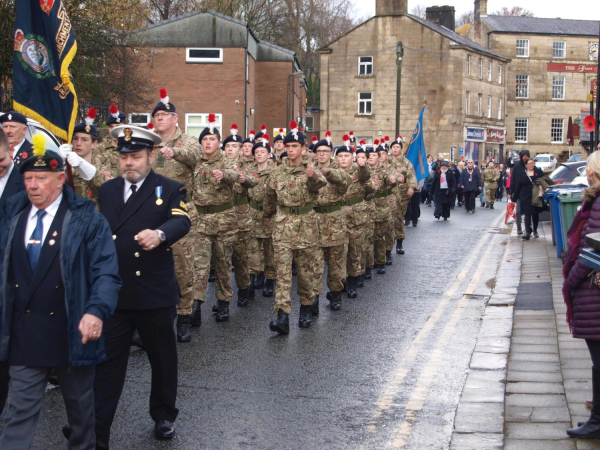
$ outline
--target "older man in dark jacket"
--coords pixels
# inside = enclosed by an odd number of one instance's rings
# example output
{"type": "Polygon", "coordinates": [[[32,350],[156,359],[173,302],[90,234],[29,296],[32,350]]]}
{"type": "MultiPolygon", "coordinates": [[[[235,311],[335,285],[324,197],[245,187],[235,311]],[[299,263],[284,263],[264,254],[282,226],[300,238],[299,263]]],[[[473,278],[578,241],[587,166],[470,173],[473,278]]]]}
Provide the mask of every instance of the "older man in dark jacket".
{"type": "Polygon", "coordinates": [[[71,188],[66,185],[62,158],[55,152],[46,150],[44,142],[34,142],[34,153],[19,167],[24,176],[26,192],[20,192],[6,201],[0,224],[0,290],[2,294],[0,336],[0,361],[8,361],[10,368],[10,407],[7,422],[0,436],[0,448],[29,448],[33,440],[49,375],[53,369],[59,379],[72,433],[69,439],[69,448],[95,449],[93,384],[95,365],[106,359],[102,328],[116,307],[121,282],[118,272],[117,254],[106,219],[96,211],[94,203],[76,196],[71,188]]]}
{"type": "Polygon", "coordinates": [[[481,192],[482,188],[481,176],[477,168],[474,167],[473,160],[469,160],[466,168],[462,171],[459,183],[463,191],[465,202],[466,213],[475,213],[475,197],[481,192]]]}

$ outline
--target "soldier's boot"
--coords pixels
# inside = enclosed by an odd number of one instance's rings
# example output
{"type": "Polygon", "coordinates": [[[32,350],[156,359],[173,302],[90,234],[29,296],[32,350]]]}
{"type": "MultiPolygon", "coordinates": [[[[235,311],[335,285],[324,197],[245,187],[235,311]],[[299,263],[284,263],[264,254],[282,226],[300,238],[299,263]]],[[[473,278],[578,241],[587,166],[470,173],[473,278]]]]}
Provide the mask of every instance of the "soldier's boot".
{"type": "Polygon", "coordinates": [[[295,276],[297,275],[297,269],[295,259],[292,264],[292,275],[295,276]]]}
{"type": "Polygon", "coordinates": [[[237,303],[238,307],[245,307],[249,304],[248,289],[249,288],[244,288],[246,289],[238,289],[238,298],[237,303]]]}
{"type": "Polygon", "coordinates": [[[271,279],[266,279],[266,281],[264,285],[264,288],[262,293],[263,297],[272,297],[273,295],[275,284],[275,280],[271,279]]]}
{"type": "Polygon", "coordinates": [[[200,327],[201,325],[201,308],[202,302],[199,300],[195,299],[194,302],[193,306],[192,313],[190,316],[190,326],[193,327],[200,327]]]}
{"type": "Polygon", "coordinates": [[[367,267],[365,270],[364,279],[371,280],[372,278],[372,269],[371,267],[367,267]]]}
{"type": "Polygon", "coordinates": [[[386,251],[386,265],[392,265],[393,262],[392,259],[391,251],[386,251]]]}
{"type": "Polygon", "coordinates": [[[342,302],[342,300],[341,291],[337,291],[335,292],[333,291],[329,293],[330,309],[333,311],[337,311],[341,310],[342,302]]]}
{"type": "Polygon", "coordinates": [[[312,305],[310,306],[311,310],[312,316],[315,317],[319,316],[319,295],[316,295],[312,305]]]}
{"type": "Polygon", "coordinates": [[[310,327],[312,322],[311,317],[311,305],[301,305],[300,309],[299,322],[299,327],[302,328],[308,328],[310,327]]]}
{"type": "Polygon", "coordinates": [[[250,283],[248,289],[248,297],[250,300],[254,300],[255,298],[255,289],[254,285],[255,281],[255,277],[254,275],[250,275],[250,283]]]}
{"type": "Polygon", "coordinates": [[[264,272],[261,271],[255,279],[254,288],[258,290],[264,288],[265,280],[265,276],[264,272]]]}
{"type": "Polygon", "coordinates": [[[384,274],[386,273],[385,264],[379,264],[381,265],[377,265],[377,273],[380,274],[384,274]]]}
{"type": "Polygon", "coordinates": [[[209,273],[208,282],[214,282],[216,279],[216,269],[211,269],[209,273]]]}
{"type": "Polygon", "coordinates": [[[212,309],[212,313],[214,314],[218,313],[219,309],[218,303],[214,305],[213,305],[212,309]]]}
{"type": "Polygon", "coordinates": [[[357,277],[356,276],[357,282],[356,286],[360,288],[363,288],[364,286],[364,274],[362,274],[357,277]]]}
{"type": "Polygon", "coordinates": [[[490,209],[494,209],[494,204],[490,204],[490,209]]]}
{"type": "Polygon", "coordinates": [[[358,296],[357,289],[357,277],[348,276],[347,281],[348,282],[347,295],[348,298],[355,298],[358,296]]]}
{"type": "Polygon", "coordinates": [[[282,309],[278,309],[277,319],[270,322],[269,326],[270,330],[279,334],[289,334],[289,315],[285,313],[282,309]]]}
{"type": "Polygon", "coordinates": [[[178,315],[177,320],[177,342],[190,342],[192,338],[190,331],[190,315],[178,315]]]}
{"type": "Polygon", "coordinates": [[[218,302],[218,311],[216,315],[216,322],[227,322],[229,319],[229,302],[220,300],[218,302]]]}
{"type": "Polygon", "coordinates": [[[396,253],[399,254],[405,254],[405,252],[403,248],[403,239],[397,239],[396,246],[396,253]]]}

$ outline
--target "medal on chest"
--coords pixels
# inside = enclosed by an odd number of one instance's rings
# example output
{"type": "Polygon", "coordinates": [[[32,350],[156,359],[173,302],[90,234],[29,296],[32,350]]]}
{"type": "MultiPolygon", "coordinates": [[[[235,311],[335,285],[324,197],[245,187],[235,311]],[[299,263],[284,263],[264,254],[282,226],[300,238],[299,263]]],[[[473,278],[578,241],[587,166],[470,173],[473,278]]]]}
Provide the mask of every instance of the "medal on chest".
{"type": "Polygon", "coordinates": [[[157,186],[155,189],[156,201],[156,205],[160,206],[161,205],[163,204],[162,193],[162,186],[157,186]]]}

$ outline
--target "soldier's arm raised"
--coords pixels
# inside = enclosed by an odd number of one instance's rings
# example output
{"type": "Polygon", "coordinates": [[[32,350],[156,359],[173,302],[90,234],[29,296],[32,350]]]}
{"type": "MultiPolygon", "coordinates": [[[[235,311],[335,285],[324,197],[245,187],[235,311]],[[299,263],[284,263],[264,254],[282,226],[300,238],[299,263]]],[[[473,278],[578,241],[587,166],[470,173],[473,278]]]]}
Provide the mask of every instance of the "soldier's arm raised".
{"type": "Polygon", "coordinates": [[[223,174],[223,178],[221,180],[222,183],[228,184],[232,184],[238,181],[240,174],[238,170],[238,166],[232,161],[225,157],[223,160],[223,164],[220,170],[223,174]]]}
{"type": "Polygon", "coordinates": [[[198,161],[201,150],[199,143],[195,139],[188,136],[182,140],[181,145],[177,144],[172,148],[173,152],[173,158],[180,163],[193,168],[195,167],[198,161]]]}
{"type": "Polygon", "coordinates": [[[351,177],[344,171],[340,169],[327,168],[323,168],[321,171],[329,183],[337,187],[343,187],[347,188],[351,182],[351,177]]]}
{"type": "Polygon", "coordinates": [[[308,176],[307,179],[307,187],[309,191],[315,193],[319,191],[319,190],[327,185],[327,180],[322,172],[317,172],[315,171],[312,177],[308,176]]]}
{"type": "Polygon", "coordinates": [[[242,186],[249,189],[254,187],[258,184],[259,180],[259,178],[257,174],[250,171],[244,171],[244,174],[245,178],[244,182],[240,183],[242,186]]]}
{"type": "Polygon", "coordinates": [[[263,202],[263,217],[268,218],[272,217],[276,213],[277,205],[277,197],[275,187],[275,183],[272,176],[269,176],[266,182],[266,187],[265,194],[263,202]]]}
{"type": "Polygon", "coordinates": [[[367,183],[370,179],[371,178],[370,174],[370,170],[367,164],[365,164],[362,166],[358,165],[357,176],[359,183],[363,184],[367,183]]]}

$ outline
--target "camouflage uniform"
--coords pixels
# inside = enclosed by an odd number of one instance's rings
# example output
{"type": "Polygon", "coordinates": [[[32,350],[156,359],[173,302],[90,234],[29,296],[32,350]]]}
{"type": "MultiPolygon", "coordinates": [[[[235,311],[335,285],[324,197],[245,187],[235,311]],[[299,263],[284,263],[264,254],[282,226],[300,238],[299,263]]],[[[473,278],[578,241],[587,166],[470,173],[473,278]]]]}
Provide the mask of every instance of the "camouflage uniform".
{"type": "Polygon", "coordinates": [[[375,210],[374,219],[375,225],[374,238],[375,244],[375,265],[386,265],[386,259],[387,242],[391,217],[391,205],[388,197],[393,194],[391,189],[395,186],[390,181],[390,170],[379,162],[376,167],[371,169],[373,182],[379,185],[378,189],[374,196],[374,204],[375,210]]]}
{"type": "Polygon", "coordinates": [[[274,255],[272,235],[273,232],[271,220],[263,220],[263,205],[266,189],[270,174],[274,167],[269,165],[264,171],[257,172],[259,179],[257,185],[249,190],[251,200],[250,204],[252,216],[252,222],[248,249],[249,255],[249,264],[250,274],[256,276],[264,270],[266,279],[276,280],[277,276],[274,260],[274,255]]]}
{"type": "Polygon", "coordinates": [[[486,192],[486,204],[493,205],[495,201],[495,197],[496,191],[498,187],[498,180],[500,177],[500,172],[495,168],[486,168],[483,173],[483,181],[485,186],[486,192]]]}
{"type": "MultiPolygon", "coordinates": [[[[389,203],[390,211],[389,220],[387,224],[385,233],[386,235],[386,252],[392,252],[395,240],[395,220],[397,212],[397,201],[396,201],[398,186],[396,185],[389,189],[390,194],[387,198],[389,203]]],[[[384,168],[389,175],[396,174],[395,166],[391,162],[391,157],[389,157],[383,165],[384,168]]]]}
{"type": "MultiPolygon", "coordinates": [[[[363,271],[367,268],[374,266],[374,244],[375,222],[374,223],[375,215],[375,204],[373,200],[373,194],[365,197],[366,211],[368,218],[365,228],[364,249],[363,271]]],[[[374,191],[376,191],[378,187],[374,187],[374,191]]],[[[376,184],[370,183],[374,186],[376,184]]]]}
{"type": "MultiPolygon", "coordinates": [[[[153,168],[156,173],[183,183],[189,192],[193,191],[194,183],[194,168],[202,151],[196,138],[183,134],[178,126],[172,137],[156,146],[154,150],[155,159],[153,168]],[[172,159],[167,159],[158,151],[164,147],[173,149],[174,155],[172,159]]],[[[190,232],[183,238],[173,245],[173,255],[175,263],[175,272],[182,300],[177,306],[179,315],[191,315],[194,299],[194,288],[197,284],[194,268],[194,249],[196,245],[197,234],[195,230],[198,220],[198,216],[189,194],[186,205],[192,225],[190,232]]]]}
{"type": "Polygon", "coordinates": [[[343,282],[346,278],[346,265],[348,246],[348,238],[344,212],[342,208],[342,201],[347,190],[352,182],[352,178],[334,162],[328,168],[314,168],[328,180],[327,186],[319,190],[316,200],[313,204],[317,213],[317,220],[319,231],[319,235],[314,264],[314,288],[313,293],[316,297],[322,293],[324,266],[326,260],[328,265],[327,286],[331,292],[341,292],[344,287],[343,282]]]}
{"type": "Polygon", "coordinates": [[[193,195],[193,200],[199,214],[198,227],[198,257],[196,261],[199,283],[196,291],[199,299],[204,302],[211,262],[211,256],[215,254],[216,272],[217,277],[215,287],[217,299],[221,301],[232,302],[231,268],[232,254],[237,232],[237,214],[233,203],[234,197],[233,185],[240,178],[236,163],[228,158],[224,152],[219,151],[217,156],[213,159],[208,159],[202,154],[195,169],[194,176],[195,187],[193,195]],[[218,181],[211,175],[213,170],[221,170],[224,176],[222,180],[218,181]]]}
{"type": "Polygon", "coordinates": [[[287,314],[291,314],[292,260],[295,259],[298,267],[298,294],[302,305],[313,305],[313,286],[312,277],[315,252],[318,242],[318,231],[317,214],[313,209],[319,189],[327,185],[325,177],[316,171],[311,179],[305,173],[310,160],[304,156],[301,164],[291,167],[288,157],[278,166],[272,170],[268,181],[263,208],[265,218],[273,218],[273,241],[277,274],[277,281],[275,297],[275,313],[281,310],[287,314]]]}
{"type": "Polygon", "coordinates": [[[404,177],[404,182],[398,184],[396,191],[396,202],[397,206],[395,220],[396,239],[405,239],[404,218],[410,199],[407,192],[409,188],[413,188],[413,192],[417,192],[418,186],[413,165],[408,159],[401,155],[396,158],[390,158],[393,167],[404,177]]]}

